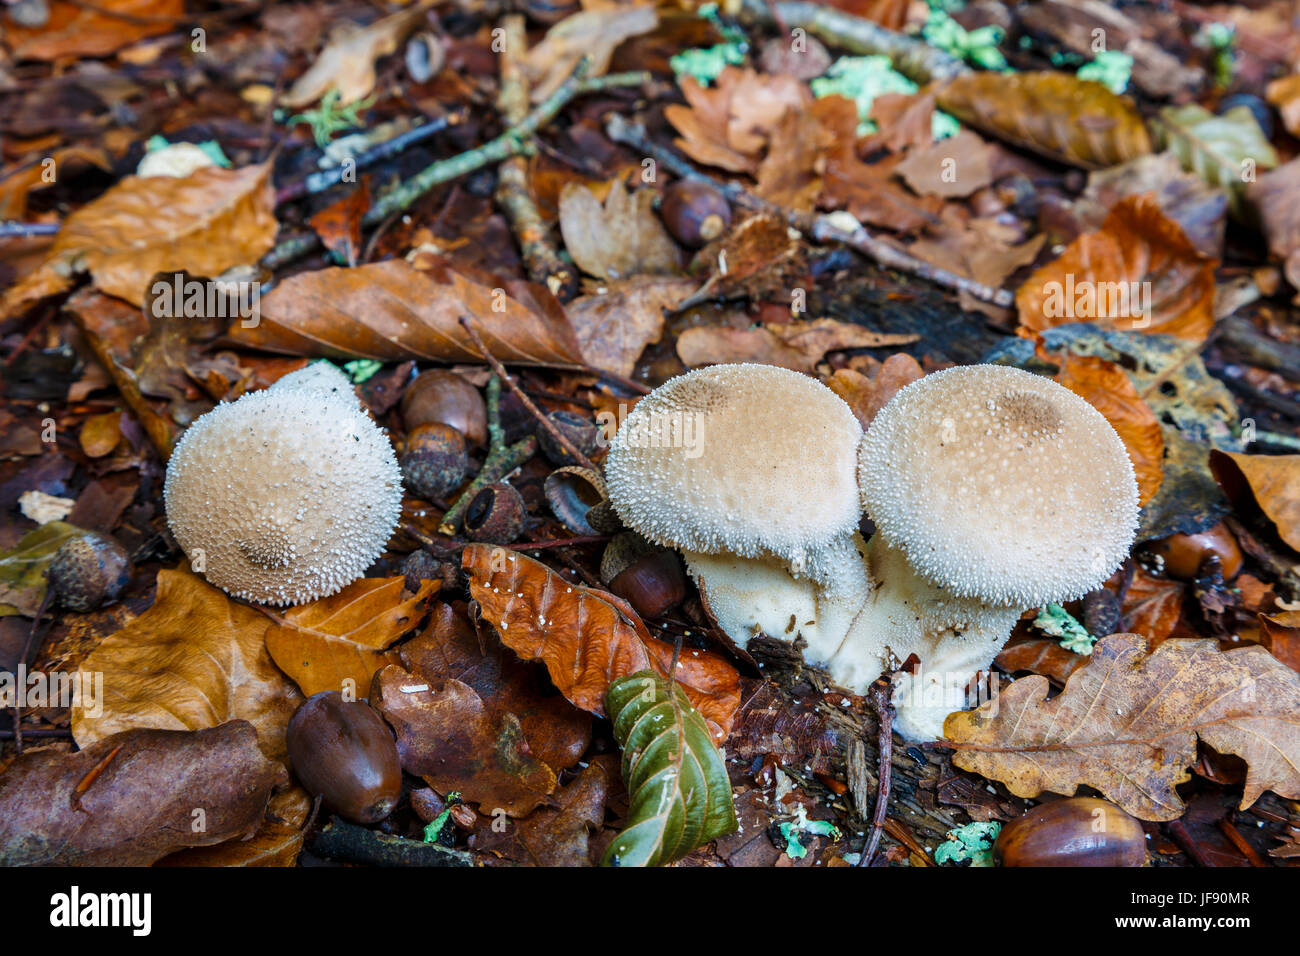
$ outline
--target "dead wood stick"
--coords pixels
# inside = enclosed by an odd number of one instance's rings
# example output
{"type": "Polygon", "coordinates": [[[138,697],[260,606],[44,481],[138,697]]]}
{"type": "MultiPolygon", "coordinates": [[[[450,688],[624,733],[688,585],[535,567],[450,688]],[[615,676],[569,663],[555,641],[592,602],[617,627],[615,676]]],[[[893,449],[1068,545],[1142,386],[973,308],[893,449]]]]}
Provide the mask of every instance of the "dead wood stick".
{"type": "Polygon", "coordinates": [[[869,867],[878,847],[887,814],[892,774],[892,729],[894,710],[891,700],[893,684],[887,676],[874,681],[868,692],[868,699],[877,716],[878,724],[878,745],[879,767],[877,791],[872,822],[866,845],[857,863],[858,867],[869,867]]]}
{"type": "Polygon", "coordinates": [[[336,817],[329,822],[312,841],[310,848],[312,853],[325,858],[350,863],[386,867],[471,867],[475,865],[474,857],[465,851],[448,848],[435,843],[427,843],[390,835],[345,822],[336,817]]]}

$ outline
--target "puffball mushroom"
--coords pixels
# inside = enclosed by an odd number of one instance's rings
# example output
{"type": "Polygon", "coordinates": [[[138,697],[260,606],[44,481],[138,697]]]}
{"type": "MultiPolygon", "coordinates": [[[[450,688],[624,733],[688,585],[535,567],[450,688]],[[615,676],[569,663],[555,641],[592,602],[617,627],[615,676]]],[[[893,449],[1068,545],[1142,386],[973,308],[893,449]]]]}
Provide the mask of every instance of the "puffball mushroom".
{"type": "Polygon", "coordinates": [[[829,666],[833,677],[849,686],[861,687],[914,652],[921,659],[921,674],[897,688],[895,729],[909,739],[940,739],[945,715],[964,706],[964,687],[979,670],[987,668],[1024,610],[1077,598],[1101,585],[1128,555],[1138,522],[1138,490],[1132,465],[1120,438],[1102,415],[1082,398],[1049,379],[1010,367],[977,364],[930,374],[900,390],[873,420],[860,446],[859,475],[863,504],[878,529],[866,550],[874,592],[829,666]]]}
{"type": "Polygon", "coordinates": [[[682,550],[689,571],[720,626],[741,645],[759,631],[792,641],[802,635],[811,656],[822,660],[837,647],[866,595],[867,581],[856,532],[860,514],[856,476],[856,452],[862,429],[849,407],[826,386],[798,372],[765,365],[735,364],[698,369],[670,380],[637,403],[613,439],[606,464],[606,482],[611,503],[624,523],[654,543],[682,550]]]}
{"type": "Polygon", "coordinates": [[[300,604],[335,593],[360,576],[382,552],[401,512],[401,477],[390,441],[366,414],[345,375],[327,363],[318,363],[284,377],[270,388],[218,406],[192,423],[177,445],[168,464],[164,492],[168,523],[179,545],[210,582],[238,598],[274,605],[300,604]]]}

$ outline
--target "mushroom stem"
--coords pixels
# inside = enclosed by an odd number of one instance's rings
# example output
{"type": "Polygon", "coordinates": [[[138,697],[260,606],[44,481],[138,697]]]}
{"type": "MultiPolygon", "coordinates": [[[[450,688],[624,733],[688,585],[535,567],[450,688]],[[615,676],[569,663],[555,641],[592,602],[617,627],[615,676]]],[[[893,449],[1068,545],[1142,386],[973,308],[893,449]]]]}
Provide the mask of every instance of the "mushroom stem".
{"type": "Polygon", "coordinates": [[[866,547],[866,560],[874,587],[838,646],[828,655],[827,666],[838,683],[849,688],[869,686],[881,673],[893,670],[915,653],[922,664],[915,674],[896,677],[894,729],[910,741],[942,739],[945,716],[968,706],[966,689],[972,678],[987,667],[1008,638],[1021,613],[1021,608],[993,606],[975,599],[957,597],[916,574],[901,551],[889,546],[878,532],[866,547]]]}

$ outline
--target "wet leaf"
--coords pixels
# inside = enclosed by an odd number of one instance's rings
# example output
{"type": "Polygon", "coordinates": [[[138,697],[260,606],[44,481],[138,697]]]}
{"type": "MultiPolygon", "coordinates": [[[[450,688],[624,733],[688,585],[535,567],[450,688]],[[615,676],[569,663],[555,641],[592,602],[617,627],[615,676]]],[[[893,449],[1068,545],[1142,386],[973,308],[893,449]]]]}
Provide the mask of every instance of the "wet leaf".
{"type": "Polygon", "coordinates": [[[1257,646],[1221,652],[1215,640],[1170,640],[1148,654],[1146,641],[1138,635],[1113,635],[1098,642],[1088,663],[1073,674],[1060,695],[1047,701],[1047,678],[1032,676],[1015,682],[996,699],[973,711],[949,715],[944,733],[955,743],[954,764],[1005,784],[1017,796],[1034,797],[1046,790],[1071,796],[1082,785],[1094,787],[1131,814],[1146,820],[1176,820],[1186,809],[1174,787],[1190,778],[1188,768],[1196,760],[1198,739],[1220,753],[1240,756],[1250,766],[1240,807],[1250,807],[1266,788],[1293,799],[1300,794],[1300,676],[1257,646]]]}
{"type": "Polygon", "coordinates": [[[785,208],[811,213],[823,191],[823,155],[830,139],[815,115],[807,111],[788,108],[774,131],[770,148],[757,172],[756,194],[785,208]]]}
{"type": "Polygon", "coordinates": [[[1275,658],[1292,669],[1300,672],[1300,610],[1280,611],[1275,614],[1261,614],[1257,616],[1262,638],[1261,642],[1275,658]]]}
{"type": "Polygon", "coordinates": [[[1056,259],[1030,275],[1017,294],[1020,323],[1036,332],[1065,322],[1088,321],[1104,326],[1173,334],[1200,342],[1214,325],[1214,261],[1202,256],[1175,223],[1166,217],[1150,193],[1123,199],[1114,206],[1100,231],[1081,235],[1056,259]]]}
{"type": "Polygon", "coordinates": [[[1151,152],[1150,138],[1140,115],[1128,97],[1117,95],[1099,83],[1056,72],[999,73],[995,72],[970,72],[950,81],[936,92],[937,106],[975,128],[1053,159],[1088,168],[1106,168],[1151,152]]]}
{"type": "Polygon", "coordinates": [[[874,332],[859,326],[831,319],[782,323],[771,323],[746,329],[719,327],[695,327],[682,332],[677,341],[677,354],[687,367],[744,362],[774,365],[810,373],[829,351],[858,348],[877,348],[908,344],[919,339],[915,334],[891,334],[874,332]]]}
{"type": "Polygon", "coordinates": [[[290,681],[277,669],[266,649],[264,637],[270,622],[261,612],[237,602],[187,569],[158,571],[157,595],[153,606],[105,640],[80,663],[81,680],[89,682],[102,673],[102,714],[95,707],[79,706],[72,709],[71,726],[75,741],[84,748],[122,731],[140,728],[193,730],[213,727],[231,720],[246,719],[257,729],[260,748],[272,759],[285,760],[285,732],[289,719],[302,699],[290,681]]]}
{"type": "Polygon", "coordinates": [[[43,750],[20,755],[0,776],[0,864],[7,866],[41,865],[70,866],[143,866],[183,847],[212,845],[254,832],[262,820],[272,788],[289,783],[286,770],[259,752],[256,732],[247,721],[233,720],[210,729],[186,731],[136,729],[105,737],[70,755],[43,750]],[[202,827],[196,827],[196,810],[202,810],[202,827]]]}
{"type": "Polygon", "coordinates": [[[606,704],[617,740],[623,749],[622,773],[631,800],[626,825],[607,850],[601,864],[613,866],[659,866],[681,858],[693,849],[738,828],[729,779],[721,757],[710,738],[709,728],[678,685],[670,684],[654,672],[644,671],[615,680],[609,687],[606,704]]]}
{"type": "Polygon", "coordinates": [[[359,579],[334,595],[285,611],[282,621],[267,628],[264,641],[273,661],[295,682],[306,697],[327,690],[347,691],[363,697],[375,672],[392,660],[384,651],[407,632],[419,626],[427,612],[427,603],[438,590],[438,581],[423,580],[419,592],[411,596],[405,590],[405,577],[359,579]]]}
{"type": "Polygon", "coordinates": [[[145,301],[148,280],[157,273],[187,271],[196,275],[217,276],[233,266],[255,262],[273,245],[278,226],[273,213],[275,195],[270,183],[271,163],[237,169],[202,168],[185,178],[128,176],[101,196],[67,216],[41,267],[5,292],[0,315],[14,315],[47,296],[70,288],[77,273],[88,271],[98,289],[139,306],[145,301]]]}
{"type": "MultiPolygon", "coordinates": [[[[644,624],[626,603],[611,594],[567,582],[540,562],[521,554],[481,543],[465,547],[462,565],[469,578],[471,596],[479,603],[483,617],[497,629],[503,643],[526,660],[543,660],[556,687],[577,706],[604,717],[606,692],[614,680],[649,668],[666,677],[672,660],[673,646],[651,637],[644,624]]],[[[729,662],[708,650],[683,649],[675,679],[722,740],[729,733],[740,698],[739,674],[729,662]]]]}
{"type": "Polygon", "coordinates": [[[470,838],[470,845],[476,852],[491,854],[517,865],[548,867],[590,865],[590,834],[602,826],[605,814],[605,801],[609,783],[604,765],[594,760],[570,783],[552,794],[549,806],[541,807],[506,829],[482,828],[470,838]]]}
{"type": "Polygon", "coordinates": [[[655,193],[648,188],[629,192],[620,178],[613,183],[603,205],[585,185],[576,182],[566,185],[560,196],[559,221],[566,248],[582,272],[607,280],[627,279],[644,274],[676,274],[680,268],[680,253],[653,208],[655,193]]]}
{"type": "Polygon", "coordinates": [[[1210,185],[1223,187],[1228,193],[1234,209],[1239,208],[1239,197],[1246,184],[1255,180],[1257,172],[1273,168],[1278,162],[1278,155],[1262,132],[1250,108],[1243,104],[1217,116],[1194,103],[1180,107],[1165,107],[1152,126],[1161,145],[1177,155],[1184,169],[1197,175],[1210,185]]]}
{"type": "Polygon", "coordinates": [[[544,801],[557,785],[555,772],[531,754],[518,719],[508,712],[494,719],[474,689],[456,679],[423,680],[395,665],[389,665],[376,673],[370,700],[394,728],[403,770],[423,778],[440,793],[460,792],[465,800],[479,804],[482,811],[490,816],[502,811],[513,817],[525,816],[544,801]]]}
{"type": "Polygon", "coordinates": [[[503,362],[563,366],[582,365],[580,348],[566,319],[537,313],[502,288],[490,288],[442,266],[430,270],[416,269],[400,259],[350,268],[333,268],[297,274],[284,281],[261,300],[261,321],[254,329],[235,322],[229,337],[246,346],[297,355],[343,359],[368,358],[382,361],[431,360],[446,362],[480,361],[482,357],[458,320],[462,315],[471,317],[488,349],[503,362]]]}

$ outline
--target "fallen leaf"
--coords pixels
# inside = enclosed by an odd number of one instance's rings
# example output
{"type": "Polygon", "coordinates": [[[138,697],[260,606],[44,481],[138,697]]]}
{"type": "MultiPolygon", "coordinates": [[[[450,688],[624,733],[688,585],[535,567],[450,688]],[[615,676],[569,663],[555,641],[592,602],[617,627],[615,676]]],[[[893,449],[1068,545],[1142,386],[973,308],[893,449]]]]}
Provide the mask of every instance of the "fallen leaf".
{"type": "Polygon", "coordinates": [[[1088,657],[1068,651],[1055,639],[1038,638],[1011,643],[999,652],[994,662],[1000,669],[1009,673],[1026,672],[1045,676],[1058,686],[1063,686],[1071,674],[1088,661],[1088,657]]]}
{"type": "Polygon", "coordinates": [[[172,31],[185,22],[184,0],[105,0],[93,6],[61,0],[49,2],[49,20],[42,27],[32,28],[17,25],[8,17],[5,23],[5,43],[15,60],[50,60],[69,58],[106,56],[142,38],[172,31]]]}
{"type": "Polygon", "coordinates": [[[1150,136],[1131,99],[1115,94],[1100,83],[1080,79],[1067,73],[1044,71],[1019,73],[969,72],[953,79],[936,91],[937,106],[981,131],[1056,160],[1087,168],[1106,168],[1151,152],[1150,136]]]}
{"type": "Polygon", "coordinates": [[[993,182],[992,167],[995,149],[972,131],[964,129],[955,136],[937,141],[926,148],[909,151],[906,157],[894,170],[918,195],[935,195],[945,198],[966,197],[993,182]]]}
{"type": "Polygon", "coordinates": [[[111,453],[121,439],[121,411],[116,411],[89,417],[83,425],[79,437],[80,446],[87,457],[94,458],[102,457],[111,453]]]}
{"type": "Polygon", "coordinates": [[[1294,73],[1269,82],[1265,95],[1268,102],[1276,107],[1286,129],[1292,136],[1300,137],[1300,73],[1294,73]]]}
{"type": "Polygon", "coordinates": [[[623,750],[622,771],[630,802],[625,827],[611,843],[601,862],[608,866],[659,866],[678,860],[694,849],[739,827],[726,768],[710,737],[710,730],[679,685],[649,670],[619,678],[610,685],[606,703],[615,736],[623,750]]]}
{"type": "Polygon", "coordinates": [[[560,195],[559,222],[566,249],[582,272],[607,280],[625,279],[644,274],[676,274],[680,268],[680,253],[653,208],[655,193],[646,188],[629,193],[621,178],[613,182],[603,205],[583,183],[568,183],[560,195]]]}
{"type": "Polygon", "coordinates": [[[309,222],[325,247],[343,259],[349,267],[355,267],[362,250],[362,220],[370,205],[370,196],[367,179],[363,177],[360,184],[345,196],[311,216],[309,222]]]}
{"type": "Polygon", "coordinates": [[[1229,195],[1231,208],[1238,212],[1240,197],[1248,182],[1253,181],[1258,171],[1270,169],[1278,164],[1278,155],[1264,135],[1250,108],[1244,105],[1235,107],[1217,116],[1194,103],[1185,106],[1164,108],[1152,124],[1160,146],[1177,155],[1184,169],[1197,175],[1210,185],[1224,188],[1229,195]]]}
{"type": "Polygon", "coordinates": [[[1300,611],[1280,611],[1275,614],[1259,614],[1257,617],[1263,639],[1261,642],[1275,658],[1292,669],[1300,672],[1300,611]]]}
{"type": "Polygon", "coordinates": [[[1246,201],[1257,215],[1271,255],[1284,263],[1287,276],[1293,288],[1300,290],[1300,205],[1293,200],[1300,190],[1300,157],[1258,177],[1257,181],[1246,187],[1246,201]]]}
{"type": "MultiPolygon", "coordinates": [[[[497,629],[502,642],[526,660],[542,660],[557,688],[575,705],[600,716],[605,716],[605,695],[612,681],[649,668],[666,677],[672,661],[673,647],[651,637],[643,622],[627,604],[609,593],[569,583],[541,563],[524,555],[485,544],[473,544],[464,548],[462,566],[468,576],[471,596],[479,603],[483,617],[497,629]]],[[[730,663],[711,651],[684,649],[674,677],[722,741],[729,733],[740,697],[739,675],[730,663]]]]}
{"type": "Polygon", "coordinates": [[[155,865],[167,867],[291,867],[296,865],[303,841],[303,829],[282,822],[266,821],[252,838],[231,840],[212,846],[181,850],[162,859],[155,865]]]}
{"type": "Polygon", "coordinates": [[[811,373],[827,352],[847,349],[889,347],[918,341],[919,335],[878,333],[853,324],[830,319],[784,323],[772,323],[748,329],[717,327],[694,327],[682,332],[677,341],[677,354],[686,366],[692,368],[707,364],[722,364],[748,362],[778,366],[811,373]]]}
{"type": "Polygon", "coordinates": [[[1193,246],[1177,224],[1165,217],[1151,193],[1124,198],[1113,207],[1101,230],[1080,236],[1055,260],[1041,267],[1024,282],[1017,294],[1020,323],[1035,332],[1063,323],[1090,321],[1101,326],[1171,334],[1201,342],[1213,327],[1214,260],[1207,259],[1193,246]]]}
{"type": "Polygon", "coordinates": [[[265,633],[265,645],[272,659],[297,685],[307,698],[323,691],[349,691],[363,697],[375,672],[392,660],[383,652],[405,633],[419,626],[427,612],[427,603],[438,590],[438,581],[422,580],[419,593],[407,596],[404,577],[359,579],[332,596],[286,610],[281,623],[273,624],[265,633]]]}
{"type": "Polygon", "coordinates": [[[440,793],[459,792],[466,801],[478,803],[485,814],[494,815],[501,811],[513,817],[525,816],[546,800],[557,784],[555,772],[531,754],[517,718],[508,712],[494,720],[473,688],[455,679],[421,680],[397,665],[389,665],[376,673],[370,700],[395,730],[402,769],[424,779],[440,793]]]}
{"type": "Polygon", "coordinates": [[[83,702],[71,710],[71,729],[78,746],[84,748],[122,731],[141,728],[197,730],[244,718],[257,729],[259,745],[269,758],[285,761],[285,733],[288,721],[302,699],[290,681],[274,665],[263,640],[270,621],[259,611],[237,602],[187,569],[158,571],[156,597],[152,607],[100,643],[80,664],[78,675],[84,686],[95,686],[96,676],[102,677],[102,700],[83,702]]]}
{"type": "Polygon", "coordinates": [[[664,327],[664,310],[676,308],[699,284],[690,278],[644,276],[611,285],[604,293],[582,296],[567,303],[566,310],[581,347],[583,357],[589,366],[629,377],[634,373],[637,361],[647,345],[659,341],[664,327]]]}
{"type": "Polygon", "coordinates": [[[1144,505],[1156,494],[1163,480],[1164,441],[1161,426],[1154,413],[1138,393],[1130,378],[1119,365],[1094,356],[1080,356],[1064,353],[1057,381],[1086,400],[1103,415],[1121,438],[1135,469],[1139,492],[1139,506],[1144,505]]]}
{"type": "Polygon", "coordinates": [[[74,145],[57,149],[48,157],[43,157],[41,161],[28,163],[5,175],[0,184],[0,220],[26,220],[27,200],[30,193],[56,185],[61,177],[65,179],[76,174],[78,169],[93,165],[110,172],[112,165],[104,149],[74,145]]]}
{"type": "Polygon", "coordinates": [[[1300,552],[1300,455],[1257,455],[1229,452],[1215,452],[1212,457],[1217,471],[1221,466],[1223,458],[1229,459],[1244,478],[1256,502],[1265,514],[1276,526],[1281,539],[1295,551],[1300,552]]]}
{"type": "Polygon", "coordinates": [[[792,232],[784,218],[768,213],[755,213],[735,225],[720,238],[699,251],[692,266],[708,267],[709,277],[696,293],[677,306],[682,309],[713,299],[746,299],[760,301],[775,293],[789,296],[791,287],[802,287],[808,284],[808,245],[797,232],[792,232]]]}
{"type": "Polygon", "coordinates": [[[513,864],[549,867],[590,865],[590,834],[603,825],[608,781],[605,769],[600,762],[594,761],[584,768],[572,782],[556,791],[551,797],[549,806],[541,807],[508,828],[481,828],[470,837],[469,846],[479,854],[490,854],[513,864]]]}
{"type": "Polygon", "coordinates": [[[1266,788],[1293,799],[1300,795],[1300,675],[1278,662],[1261,647],[1249,646],[1222,653],[1213,639],[1168,640],[1148,654],[1146,641],[1138,635],[1118,634],[1099,640],[1087,664],[1072,675],[1061,694],[1047,701],[1048,679],[1034,675],[1015,682],[977,710],[949,715],[944,728],[955,749],[954,764],[1005,784],[1017,796],[1034,797],[1046,790],[1070,796],[1082,785],[1094,787],[1131,814],[1145,820],[1173,820],[1186,810],[1174,787],[1190,778],[1188,768],[1196,761],[1198,739],[1220,753],[1237,755],[1250,765],[1240,808],[1250,807],[1266,788]]]}
{"type": "Polygon", "coordinates": [[[805,212],[813,210],[824,188],[821,172],[824,165],[823,155],[829,143],[828,136],[815,115],[802,109],[787,108],[773,133],[771,145],[757,172],[755,194],[784,208],[805,212]]]}
{"type": "Polygon", "coordinates": [[[183,731],[138,729],[108,736],[72,754],[44,751],[22,754],[0,776],[0,866],[145,866],[180,848],[215,844],[254,832],[261,823],[272,788],[288,784],[286,770],[260,753],[254,728],[244,720],[232,720],[210,729],[183,731]],[[195,826],[197,810],[202,810],[202,827],[195,826]]]}
{"type": "Polygon", "coordinates": [[[333,89],[339,93],[338,105],[345,106],[365,98],[373,90],[376,80],[375,63],[381,57],[394,52],[405,37],[423,19],[425,10],[434,4],[435,0],[421,0],[410,7],[363,27],[353,23],[343,23],[333,29],[328,42],[312,65],[281,98],[285,106],[297,108],[311,104],[333,89]]]}
{"type": "Polygon", "coordinates": [[[532,100],[539,103],[563,83],[583,57],[590,57],[589,77],[602,76],[607,71],[615,49],[629,38],[651,32],[658,24],[658,14],[654,4],[620,3],[577,12],[551,27],[541,42],[529,49],[523,61],[524,68],[532,84],[532,100]]]}
{"type": "Polygon", "coordinates": [[[340,359],[367,358],[383,361],[428,360],[452,363],[482,361],[482,356],[459,322],[460,316],[470,316],[488,348],[499,360],[509,363],[566,366],[582,365],[580,348],[568,321],[533,311],[502,288],[490,288],[447,268],[417,269],[400,259],[352,268],[332,268],[297,274],[283,281],[260,301],[260,323],[250,329],[235,321],[228,336],[242,346],[299,355],[340,359]]]}
{"type": "Polygon", "coordinates": [[[993,288],[999,288],[1008,277],[1017,270],[1034,262],[1046,240],[1046,234],[1041,234],[1019,243],[1020,231],[993,218],[969,218],[956,204],[949,204],[943,209],[941,223],[928,225],[923,234],[904,249],[911,255],[993,288]]]}
{"type": "Polygon", "coordinates": [[[98,198],[68,216],[40,268],[4,293],[0,316],[13,316],[41,299],[71,287],[77,272],[89,271],[97,289],[138,306],[145,302],[147,280],[159,272],[215,276],[236,265],[253,263],[272,247],[278,227],[274,214],[274,192],[270,183],[271,163],[237,169],[202,168],[186,178],[129,176],[98,198]]]}
{"type": "Polygon", "coordinates": [[[916,360],[905,353],[896,353],[886,358],[872,379],[854,369],[838,369],[825,384],[849,405],[865,430],[876,415],[903,387],[923,377],[924,371],[916,360]]]}

